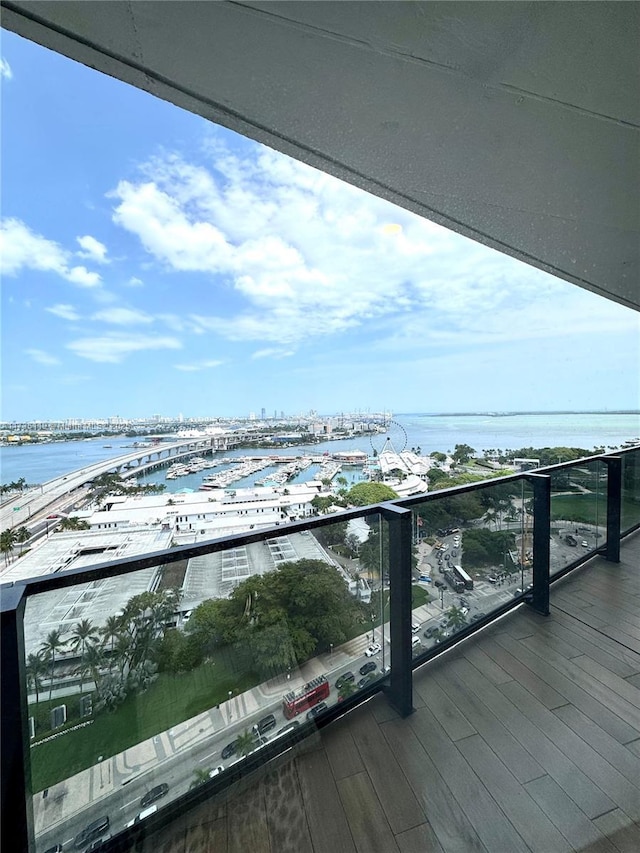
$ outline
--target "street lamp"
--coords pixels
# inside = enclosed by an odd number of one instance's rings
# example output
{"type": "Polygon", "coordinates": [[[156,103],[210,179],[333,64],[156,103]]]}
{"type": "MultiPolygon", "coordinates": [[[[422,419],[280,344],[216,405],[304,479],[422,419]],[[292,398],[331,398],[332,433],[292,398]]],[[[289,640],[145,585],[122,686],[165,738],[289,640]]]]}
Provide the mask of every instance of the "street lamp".
{"type": "Polygon", "coordinates": [[[333,648],[333,643],[330,643],[330,658],[332,658],[333,648]]]}

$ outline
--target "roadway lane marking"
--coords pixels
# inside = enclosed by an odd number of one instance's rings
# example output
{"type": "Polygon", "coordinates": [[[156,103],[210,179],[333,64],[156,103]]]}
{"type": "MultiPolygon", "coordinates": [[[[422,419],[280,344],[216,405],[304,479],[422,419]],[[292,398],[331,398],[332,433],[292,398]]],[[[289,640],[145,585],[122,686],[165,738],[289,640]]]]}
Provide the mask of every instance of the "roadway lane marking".
{"type": "Polygon", "coordinates": [[[139,802],[139,798],[135,798],[135,799],[126,803],[122,806],[121,805],[120,810],[122,810],[135,803],[139,802]]]}

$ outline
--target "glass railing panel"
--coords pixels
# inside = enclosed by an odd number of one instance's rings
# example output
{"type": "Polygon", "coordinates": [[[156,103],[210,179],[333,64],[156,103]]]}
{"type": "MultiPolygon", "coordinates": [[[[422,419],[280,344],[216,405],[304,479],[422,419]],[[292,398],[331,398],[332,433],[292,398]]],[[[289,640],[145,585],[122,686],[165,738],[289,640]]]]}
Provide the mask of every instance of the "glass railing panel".
{"type": "Polygon", "coordinates": [[[279,533],[265,540],[33,595],[27,599],[24,626],[33,803],[38,852],[60,844],[80,848],[139,823],[169,802],[220,775],[273,741],[304,724],[310,726],[332,707],[383,679],[390,664],[388,620],[388,533],[377,512],[367,518],[299,532],[279,533]]]}
{"type": "Polygon", "coordinates": [[[626,533],[640,523],[640,449],[622,454],[622,487],[621,510],[621,532],[626,533]]]}
{"type": "Polygon", "coordinates": [[[423,502],[411,504],[414,517],[413,576],[413,612],[414,654],[419,654],[461,631],[473,622],[483,618],[518,595],[523,579],[519,557],[522,529],[533,528],[530,512],[531,489],[523,479],[513,479],[503,482],[474,488],[461,494],[432,495],[423,502]]]}
{"type": "Polygon", "coordinates": [[[581,462],[555,470],[551,472],[551,525],[550,548],[550,574],[553,575],[583,558],[586,553],[592,553],[606,545],[607,517],[607,468],[604,462],[596,460],[588,462],[581,462]]]}

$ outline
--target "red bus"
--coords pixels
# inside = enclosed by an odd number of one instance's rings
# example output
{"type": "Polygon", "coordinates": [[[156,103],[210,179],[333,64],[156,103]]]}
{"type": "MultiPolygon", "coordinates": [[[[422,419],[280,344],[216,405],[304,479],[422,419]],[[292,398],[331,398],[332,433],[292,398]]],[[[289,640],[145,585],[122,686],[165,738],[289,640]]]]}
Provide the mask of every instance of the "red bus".
{"type": "Polygon", "coordinates": [[[284,715],[287,719],[291,719],[306,710],[314,706],[329,696],[330,686],[327,677],[323,675],[312,680],[297,691],[284,694],[283,699],[283,711],[284,715]]]}

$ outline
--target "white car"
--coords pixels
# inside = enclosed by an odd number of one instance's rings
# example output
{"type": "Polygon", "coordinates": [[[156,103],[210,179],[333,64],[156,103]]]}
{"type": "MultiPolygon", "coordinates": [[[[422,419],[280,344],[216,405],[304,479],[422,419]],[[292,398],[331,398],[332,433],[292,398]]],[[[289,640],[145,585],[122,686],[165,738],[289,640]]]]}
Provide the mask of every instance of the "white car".
{"type": "Polygon", "coordinates": [[[380,652],[381,652],[381,645],[378,643],[372,643],[365,651],[365,656],[370,657],[380,652]]]}

